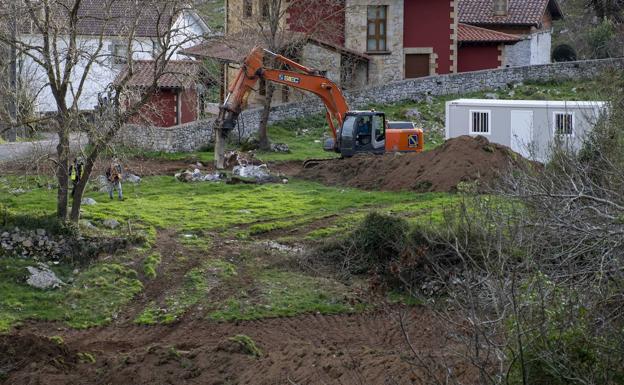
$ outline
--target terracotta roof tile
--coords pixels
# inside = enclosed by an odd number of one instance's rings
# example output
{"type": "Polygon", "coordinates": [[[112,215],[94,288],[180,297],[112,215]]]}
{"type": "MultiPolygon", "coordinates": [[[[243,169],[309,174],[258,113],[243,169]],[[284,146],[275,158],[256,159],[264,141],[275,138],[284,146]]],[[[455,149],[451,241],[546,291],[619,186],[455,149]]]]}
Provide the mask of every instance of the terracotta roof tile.
{"type": "MultiPolygon", "coordinates": [[[[78,12],[77,30],[79,35],[96,36],[126,36],[132,32],[137,37],[157,37],[165,32],[169,27],[173,18],[177,18],[180,13],[186,11],[193,11],[190,6],[179,3],[173,3],[166,0],[82,0],[78,12]]],[[[73,6],[74,0],[55,0],[52,5],[51,13],[55,22],[55,28],[68,28],[68,10],[73,6]]],[[[19,12],[23,13],[19,18],[28,22],[21,26],[24,33],[36,33],[35,28],[30,24],[29,8],[23,7],[19,12]]],[[[198,20],[200,24],[206,24],[198,20]]]]}
{"type": "Polygon", "coordinates": [[[504,33],[466,24],[460,23],[458,27],[458,42],[507,42],[512,43],[521,40],[520,36],[504,33]]]}
{"type": "Polygon", "coordinates": [[[550,9],[555,19],[562,18],[561,10],[556,0],[509,0],[509,10],[507,16],[495,16],[493,10],[493,0],[458,0],[458,7],[459,21],[462,23],[482,25],[488,24],[523,25],[540,25],[547,9],[550,9]]]}
{"type": "MultiPolygon", "coordinates": [[[[159,78],[157,84],[161,88],[189,88],[196,82],[199,71],[199,65],[198,61],[185,60],[181,61],[169,61],[165,67],[165,70],[159,78]]],[[[126,85],[129,87],[147,87],[152,85],[154,77],[155,63],[153,60],[138,60],[133,62],[133,75],[126,85]]],[[[119,84],[126,75],[129,68],[126,66],[120,73],[115,80],[114,84],[119,84]]]]}

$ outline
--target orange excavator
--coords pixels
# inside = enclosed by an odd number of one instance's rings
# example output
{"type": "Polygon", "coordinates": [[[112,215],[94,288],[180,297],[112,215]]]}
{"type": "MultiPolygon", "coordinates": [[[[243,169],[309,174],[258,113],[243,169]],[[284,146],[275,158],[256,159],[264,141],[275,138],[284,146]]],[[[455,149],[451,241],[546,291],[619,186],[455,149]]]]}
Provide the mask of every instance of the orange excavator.
{"type": "Polygon", "coordinates": [[[338,152],[344,157],[350,157],[357,153],[414,152],[421,152],[424,147],[423,131],[413,127],[412,122],[388,122],[383,112],[373,110],[365,111],[351,111],[340,88],[325,76],[323,72],[300,64],[283,56],[257,46],[244,60],[235,79],[231,84],[215,124],[217,139],[215,155],[219,168],[219,152],[222,152],[224,140],[228,133],[235,128],[238,116],[242,112],[249,94],[260,79],[277,83],[310,92],[320,97],[326,108],[326,117],[333,137],[324,144],[324,150],[338,152]],[[286,70],[267,68],[263,65],[265,54],[272,55],[275,60],[292,69],[286,70]]]}

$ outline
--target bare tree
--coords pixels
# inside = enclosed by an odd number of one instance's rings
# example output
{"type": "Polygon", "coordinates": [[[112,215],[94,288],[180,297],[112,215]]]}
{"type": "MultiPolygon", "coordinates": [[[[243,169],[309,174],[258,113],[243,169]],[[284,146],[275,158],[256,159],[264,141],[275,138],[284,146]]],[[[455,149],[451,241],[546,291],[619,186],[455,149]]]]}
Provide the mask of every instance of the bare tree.
{"type": "MultiPolygon", "coordinates": [[[[344,37],[344,20],[345,4],[344,0],[296,0],[292,1],[280,0],[241,0],[230,4],[238,4],[227,14],[230,19],[228,35],[224,38],[226,42],[235,49],[240,57],[244,57],[254,45],[258,45],[272,52],[301,61],[303,47],[310,39],[341,45],[336,41],[344,37]]],[[[260,150],[270,150],[270,142],[267,128],[271,106],[277,97],[284,101],[288,100],[289,96],[296,93],[285,86],[279,86],[280,95],[275,95],[276,85],[261,79],[259,83],[258,95],[261,101],[262,111],[258,132],[259,146],[260,150]]],[[[216,149],[215,154],[218,165],[223,163],[218,156],[222,152],[223,142],[222,137],[228,133],[223,132],[216,135],[216,149]]],[[[276,64],[272,56],[267,54],[265,66],[273,68],[276,64]]]]}
{"type": "Polygon", "coordinates": [[[70,133],[80,131],[88,134],[91,145],[85,155],[84,174],[77,185],[72,204],[70,217],[74,222],[79,219],[81,198],[96,161],[101,153],[130,118],[139,112],[157,90],[159,79],[168,72],[167,65],[175,56],[178,49],[196,37],[188,34],[186,26],[176,24],[177,16],[189,8],[189,1],[146,0],[142,1],[118,0],[24,0],[15,1],[19,23],[18,34],[0,33],[0,43],[12,48],[23,61],[30,64],[40,86],[40,93],[48,93],[49,106],[39,106],[48,110],[58,136],[56,176],[58,182],[57,203],[57,215],[60,220],[67,220],[70,155],[70,133]],[[150,76],[151,84],[143,88],[137,98],[127,97],[130,90],[127,86],[134,75],[134,58],[154,58],[150,76]],[[121,64],[128,69],[112,84],[99,84],[98,89],[92,88],[103,75],[118,72],[121,64]],[[84,113],[96,107],[99,92],[107,92],[106,103],[101,103],[94,113],[84,113]]]}

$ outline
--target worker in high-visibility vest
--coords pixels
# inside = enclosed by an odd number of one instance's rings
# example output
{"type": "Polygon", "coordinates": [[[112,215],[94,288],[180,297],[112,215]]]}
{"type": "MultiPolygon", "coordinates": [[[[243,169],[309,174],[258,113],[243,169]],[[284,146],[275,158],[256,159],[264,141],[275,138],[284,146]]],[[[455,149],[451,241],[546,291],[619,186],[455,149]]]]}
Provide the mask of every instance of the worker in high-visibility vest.
{"type": "Polygon", "coordinates": [[[75,158],[72,165],[70,165],[69,173],[71,182],[72,182],[72,187],[71,196],[74,197],[75,191],[77,185],[80,181],[83,176],[83,171],[84,167],[83,160],[75,158]]]}

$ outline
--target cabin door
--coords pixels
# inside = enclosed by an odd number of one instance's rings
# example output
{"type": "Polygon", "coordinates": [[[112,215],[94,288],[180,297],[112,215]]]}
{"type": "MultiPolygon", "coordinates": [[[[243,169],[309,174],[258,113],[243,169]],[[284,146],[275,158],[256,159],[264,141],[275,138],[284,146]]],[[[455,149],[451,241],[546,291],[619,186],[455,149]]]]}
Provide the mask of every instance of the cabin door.
{"type": "Polygon", "coordinates": [[[511,110],[511,149],[525,157],[530,157],[534,151],[533,150],[533,111],[521,110],[511,110]]]}

